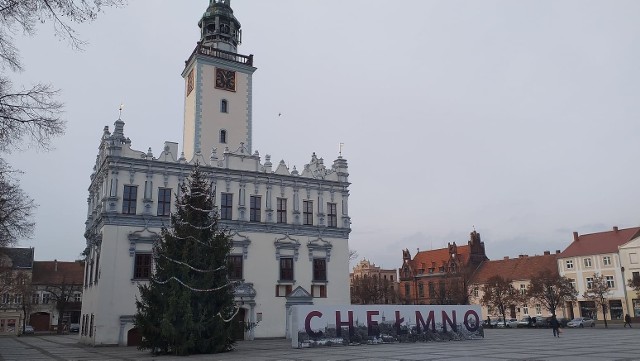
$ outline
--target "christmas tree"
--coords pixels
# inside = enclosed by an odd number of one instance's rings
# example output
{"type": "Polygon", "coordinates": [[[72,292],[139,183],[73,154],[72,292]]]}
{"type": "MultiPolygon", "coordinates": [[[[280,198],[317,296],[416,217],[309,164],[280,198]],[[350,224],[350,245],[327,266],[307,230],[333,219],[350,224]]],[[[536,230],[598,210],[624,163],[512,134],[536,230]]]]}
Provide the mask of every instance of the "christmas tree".
{"type": "Polygon", "coordinates": [[[137,312],[134,320],[143,337],[140,348],[150,350],[155,354],[166,353],[181,355],[214,353],[232,350],[233,341],[230,337],[231,320],[238,309],[234,306],[233,285],[227,277],[227,258],[232,244],[228,233],[218,228],[218,219],[215,213],[211,186],[197,164],[188,180],[180,186],[180,193],[176,197],[177,211],[171,215],[171,228],[163,228],[160,239],[154,247],[154,273],[148,285],[139,285],[140,298],[136,300],[137,312]]]}

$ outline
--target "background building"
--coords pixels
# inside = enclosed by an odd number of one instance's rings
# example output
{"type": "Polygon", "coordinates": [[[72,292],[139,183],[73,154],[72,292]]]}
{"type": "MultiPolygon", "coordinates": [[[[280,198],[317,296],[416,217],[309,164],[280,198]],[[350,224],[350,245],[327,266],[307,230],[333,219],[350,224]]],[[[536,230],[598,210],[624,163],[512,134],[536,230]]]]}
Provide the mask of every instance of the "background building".
{"type": "Polygon", "coordinates": [[[32,285],[32,296],[28,307],[30,316],[28,322],[37,331],[55,331],[59,327],[63,327],[66,331],[71,323],[79,323],[82,299],[82,291],[84,268],[84,262],[80,261],[70,262],[55,261],[34,261],[31,285],[32,285]]]}
{"type": "Polygon", "coordinates": [[[22,290],[25,284],[29,283],[33,266],[34,252],[34,248],[0,248],[0,335],[20,334],[25,318],[25,313],[23,310],[23,299],[22,290]]]}
{"type": "Polygon", "coordinates": [[[457,246],[455,242],[449,244],[447,248],[417,252],[413,258],[408,250],[403,250],[403,266],[399,269],[400,285],[400,293],[403,303],[408,304],[467,304],[469,300],[469,288],[472,276],[479,265],[487,259],[484,244],[481,240],[479,232],[472,231],[467,245],[457,246]]]}
{"type": "MultiPolygon", "coordinates": [[[[542,256],[535,256],[521,255],[517,258],[513,258],[505,257],[501,260],[486,261],[481,265],[473,276],[472,303],[482,305],[483,315],[493,318],[502,316],[498,310],[494,309],[490,309],[481,302],[483,295],[483,287],[492,276],[500,276],[511,281],[512,287],[522,295],[526,293],[532,278],[544,271],[548,271],[556,275],[558,274],[557,263],[557,256],[560,252],[558,250],[555,255],[546,250],[542,256]]],[[[510,305],[506,313],[506,318],[516,318],[520,319],[525,316],[551,316],[550,311],[544,308],[538,303],[529,299],[523,303],[510,305]]],[[[558,317],[566,317],[564,309],[560,309],[555,311],[558,317]]]]}
{"type": "Polygon", "coordinates": [[[81,327],[81,342],[95,345],[118,344],[135,344],[141,338],[133,324],[138,285],[149,281],[153,268],[152,245],[158,238],[162,226],[169,225],[171,212],[175,209],[174,196],[197,162],[213,186],[215,207],[220,219],[219,225],[229,230],[233,241],[229,278],[240,283],[235,290],[236,305],[241,308],[234,322],[255,326],[234,336],[238,339],[260,337],[283,337],[288,335],[288,318],[290,307],[297,304],[349,304],[349,255],[348,240],[351,222],[348,210],[349,186],[347,161],[340,156],[328,167],[315,153],[303,169],[289,168],[283,160],[273,166],[269,154],[263,158],[253,149],[252,128],[252,75],[255,70],[253,56],[236,53],[241,40],[241,28],[227,0],[212,1],[198,24],[202,35],[182,72],[185,82],[183,152],[178,153],[178,143],[166,142],[158,157],[150,149],[145,152],[132,149],[130,139],[124,136],[124,121],[118,119],[112,132],[105,126],[89,188],[86,234],[89,256],[85,269],[81,327]]]}
{"type": "Polygon", "coordinates": [[[383,269],[366,259],[362,259],[353,269],[353,271],[350,275],[351,289],[351,304],[395,304],[399,302],[397,269],[383,269]]]}
{"type": "Polygon", "coordinates": [[[634,239],[619,246],[619,253],[622,276],[622,280],[626,286],[625,291],[626,297],[626,306],[625,313],[626,313],[637,319],[640,318],[640,294],[633,288],[628,285],[629,281],[633,279],[640,280],[640,237],[635,237],[634,239]]]}
{"type": "Polygon", "coordinates": [[[610,288],[610,292],[607,298],[607,319],[615,320],[624,318],[625,311],[630,309],[632,305],[627,305],[625,279],[622,272],[622,266],[618,247],[627,244],[633,239],[640,235],[640,227],[624,229],[613,227],[611,231],[580,235],[576,232],[573,233],[573,242],[559,255],[557,263],[560,274],[574,281],[578,292],[577,303],[566,306],[570,311],[569,317],[592,317],[598,319],[603,319],[602,309],[596,306],[595,302],[584,298],[584,294],[592,285],[594,274],[604,275],[607,284],[610,288]]]}

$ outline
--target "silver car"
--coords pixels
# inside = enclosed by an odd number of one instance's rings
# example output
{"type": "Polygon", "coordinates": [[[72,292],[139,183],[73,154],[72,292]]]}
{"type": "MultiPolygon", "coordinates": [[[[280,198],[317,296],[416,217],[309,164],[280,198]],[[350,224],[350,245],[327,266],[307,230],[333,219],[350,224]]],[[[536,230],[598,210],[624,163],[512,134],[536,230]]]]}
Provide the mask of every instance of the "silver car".
{"type": "Polygon", "coordinates": [[[587,327],[594,327],[595,325],[595,320],[592,319],[587,317],[577,317],[579,318],[575,318],[567,323],[567,327],[573,327],[571,328],[580,327],[580,328],[587,327]]]}

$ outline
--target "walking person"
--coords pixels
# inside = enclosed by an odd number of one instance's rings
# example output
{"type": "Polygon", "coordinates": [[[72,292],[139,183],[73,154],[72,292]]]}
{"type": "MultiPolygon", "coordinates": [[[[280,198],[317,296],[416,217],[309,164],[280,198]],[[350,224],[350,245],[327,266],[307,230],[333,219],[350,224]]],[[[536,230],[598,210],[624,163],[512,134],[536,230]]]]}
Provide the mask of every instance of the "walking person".
{"type": "Polygon", "coordinates": [[[555,315],[553,315],[550,321],[550,325],[553,331],[553,336],[556,337],[560,337],[560,329],[559,331],[560,324],[555,315]]]}
{"type": "Polygon", "coordinates": [[[625,326],[625,329],[628,324],[629,328],[633,327],[631,325],[631,318],[629,314],[626,314],[626,315],[624,319],[624,328],[625,326]]]}

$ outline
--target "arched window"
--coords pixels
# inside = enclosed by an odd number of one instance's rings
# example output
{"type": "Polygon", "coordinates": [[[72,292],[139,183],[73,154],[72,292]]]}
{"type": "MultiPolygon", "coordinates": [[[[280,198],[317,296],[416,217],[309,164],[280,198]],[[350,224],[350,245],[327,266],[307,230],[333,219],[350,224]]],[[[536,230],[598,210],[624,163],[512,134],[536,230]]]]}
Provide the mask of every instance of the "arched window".
{"type": "Polygon", "coordinates": [[[220,105],[220,112],[223,113],[228,113],[228,101],[226,99],[222,99],[220,105]]]}
{"type": "Polygon", "coordinates": [[[220,133],[220,143],[226,143],[227,141],[227,131],[225,130],[221,130],[220,133]]]}

